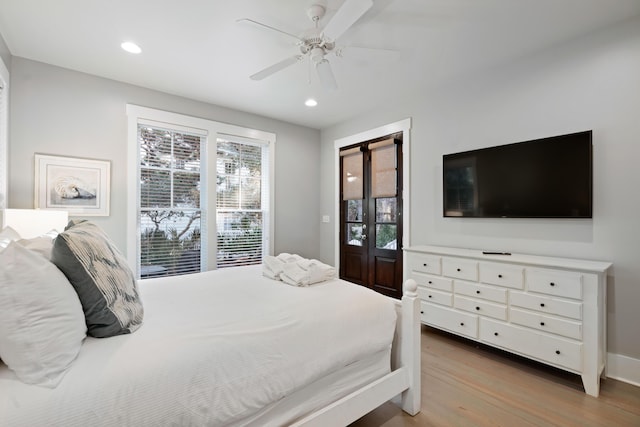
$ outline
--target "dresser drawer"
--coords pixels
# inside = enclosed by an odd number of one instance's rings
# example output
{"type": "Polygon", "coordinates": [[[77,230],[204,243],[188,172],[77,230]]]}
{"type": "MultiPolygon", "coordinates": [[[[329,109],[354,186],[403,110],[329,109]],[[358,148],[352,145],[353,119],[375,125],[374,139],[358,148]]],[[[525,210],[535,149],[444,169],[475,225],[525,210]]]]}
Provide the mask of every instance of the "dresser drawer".
{"type": "Polygon", "coordinates": [[[425,254],[415,253],[409,253],[407,257],[408,267],[410,271],[440,275],[442,271],[441,266],[441,257],[439,256],[425,254]]]}
{"type": "Polygon", "coordinates": [[[481,341],[500,347],[507,350],[543,361],[551,364],[578,372],[582,371],[582,343],[549,335],[518,326],[510,325],[489,319],[483,318],[480,321],[479,336],[481,341]]]}
{"type": "Polygon", "coordinates": [[[439,291],[419,286],[417,291],[419,298],[425,301],[442,305],[450,307],[453,305],[453,297],[451,293],[439,291]]]}
{"type": "Polygon", "coordinates": [[[449,292],[453,292],[453,281],[452,279],[439,276],[435,276],[415,271],[409,272],[409,277],[415,280],[418,285],[430,288],[449,292]]]}
{"type": "Polygon", "coordinates": [[[570,298],[581,300],[583,295],[582,290],[582,274],[576,272],[572,272],[544,269],[526,268],[526,278],[528,290],[545,294],[570,298]]]}
{"type": "Polygon", "coordinates": [[[481,282],[517,289],[524,289],[524,267],[516,265],[512,265],[500,263],[485,262],[481,262],[479,266],[479,274],[481,282]]]}
{"type": "Polygon", "coordinates": [[[511,308],[509,314],[511,323],[513,323],[533,328],[538,330],[555,334],[578,340],[582,340],[582,323],[548,316],[540,313],[513,308],[511,308]]]}
{"type": "Polygon", "coordinates": [[[567,317],[573,319],[582,320],[582,303],[566,300],[562,300],[544,296],[521,292],[511,291],[509,298],[511,306],[524,308],[550,314],[567,317]]]}
{"type": "Polygon", "coordinates": [[[487,286],[476,283],[457,280],[454,283],[455,294],[464,295],[483,299],[504,304],[507,302],[507,290],[505,289],[487,286]]]}
{"type": "Polygon", "coordinates": [[[421,319],[424,323],[435,327],[444,329],[469,338],[478,339],[478,317],[470,314],[464,313],[448,308],[425,302],[421,302],[421,319]]]}
{"type": "Polygon", "coordinates": [[[487,316],[502,320],[507,320],[507,309],[506,305],[497,304],[472,298],[469,298],[456,295],[454,297],[454,307],[458,309],[477,314],[483,316],[487,316]]]}
{"type": "Polygon", "coordinates": [[[449,277],[472,281],[478,281],[478,262],[472,260],[453,258],[442,258],[442,274],[449,277]]]}

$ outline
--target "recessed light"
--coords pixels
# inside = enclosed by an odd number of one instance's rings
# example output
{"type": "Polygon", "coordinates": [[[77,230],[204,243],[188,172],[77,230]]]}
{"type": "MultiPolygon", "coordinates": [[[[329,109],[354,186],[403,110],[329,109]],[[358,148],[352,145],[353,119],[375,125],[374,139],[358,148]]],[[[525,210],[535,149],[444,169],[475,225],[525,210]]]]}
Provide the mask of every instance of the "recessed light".
{"type": "Polygon", "coordinates": [[[310,98],[305,101],[305,105],[309,107],[314,107],[318,104],[316,100],[312,98],[310,98]]]}
{"type": "Polygon", "coordinates": [[[141,53],[141,48],[136,44],[132,42],[124,42],[121,44],[121,48],[126,51],[130,53],[137,54],[141,53]]]}

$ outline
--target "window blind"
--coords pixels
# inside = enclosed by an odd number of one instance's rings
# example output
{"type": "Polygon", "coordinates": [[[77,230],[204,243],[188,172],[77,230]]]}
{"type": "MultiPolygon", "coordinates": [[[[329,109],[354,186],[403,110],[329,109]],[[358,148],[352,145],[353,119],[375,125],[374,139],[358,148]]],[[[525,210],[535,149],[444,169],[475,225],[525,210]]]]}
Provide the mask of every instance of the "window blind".
{"type": "Polygon", "coordinates": [[[342,168],[343,172],[342,181],[343,200],[356,200],[363,199],[364,194],[363,179],[363,154],[359,147],[343,150],[339,153],[343,161],[342,168]]]}
{"type": "Polygon", "coordinates": [[[368,145],[371,152],[371,196],[375,198],[386,197],[395,197],[397,193],[397,175],[396,170],[397,166],[396,155],[397,150],[393,138],[373,143],[368,145]]]}
{"type": "Polygon", "coordinates": [[[268,200],[268,145],[242,138],[220,135],[217,140],[217,157],[216,162],[217,182],[216,197],[217,255],[217,267],[221,268],[261,263],[265,247],[266,219],[268,200]]]}
{"type": "Polygon", "coordinates": [[[165,275],[177,275],[201,271],[201,262],[206,245],[202,245],[203,214],[201,207],[201,152],[206,139],[203,135],[141,123],[138,127],[139,155],[139,183],[140,187],[139,214],[139,224],[140,234],[139,245],[141,278],[165,275]]]}

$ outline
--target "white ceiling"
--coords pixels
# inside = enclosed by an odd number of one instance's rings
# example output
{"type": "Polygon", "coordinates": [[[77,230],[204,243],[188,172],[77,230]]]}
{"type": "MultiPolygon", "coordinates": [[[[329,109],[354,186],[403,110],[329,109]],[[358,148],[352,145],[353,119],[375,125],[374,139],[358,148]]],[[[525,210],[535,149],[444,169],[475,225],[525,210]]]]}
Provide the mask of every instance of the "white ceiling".
{"type": "Polygon", "coordinates": [[[321,129],[366,111],[395,97],[426,90],[452,79],[478,72],[624,19],[640,15],[640,0],[374,0],[374,6],[338,40],[337,46],[363,46],[398,50],[396,56],[375,52],[350,56],[347,48],[343,58],[329,57],[339,87],[337,91],[322,89],[315,73],[309,73],[308,62],[300,62],[261,81],[249,80],[250,75],[297,52],[294,39],[252,24],[235,22],[241,18],[249,18],[297,35],[314,26],[305,13],[311,3],[326,5],[327,13],[320,25],[328,21],[345,0],[0,0],[0,31],[13,55],[47,63],[198,100],[321,129]],[[120,43],[126,40],[135,41],[143,48],[142,54],[135,56],[120,50],[120,43]],[[310,96],[318,99],[319,105],[311,109],[302,104],[310,96]]]}

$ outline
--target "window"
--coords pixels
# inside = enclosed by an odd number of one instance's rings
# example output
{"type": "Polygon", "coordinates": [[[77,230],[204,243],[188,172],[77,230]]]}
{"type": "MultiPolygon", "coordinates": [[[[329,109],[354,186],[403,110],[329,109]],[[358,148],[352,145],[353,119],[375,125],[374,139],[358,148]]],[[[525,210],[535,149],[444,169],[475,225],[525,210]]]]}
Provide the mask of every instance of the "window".
{"type": "Polygon", "coordinates": [[[268,175],[266,171],[268,152],[264,146],[230,137],[217,139],[217,182],[216,201],[217,247],[217,264],[218,268],[262,263],[263,250],[263,227],[265,214],[263,210],[266,200],[268,186],[263,177],[268,175]]]}
{"type": "Polygon", "coordinates": [[[138,217],[140,230],[140,274],[142,278],[163,275],[176,275],[201,271],[202,234],[201,185],[201,148],[207,140],[203,135],[167,129],[148,124],[138,123],[138,141],[140,152],[139,174],[140,194],[138,217]]]}
{"type": "Polygon", "coordinates": [[[141,278],[189,273],[218,268],[261,263],[263,255],[273,253],[272,240],[273,219],[271,214],[273,177],[274,134],[232,125],[132,105],[128,105],[129,127],[128,167],[131,180],[127,197],[128,210],[127,223],[127,255],[129,263],[141,278]]]}

